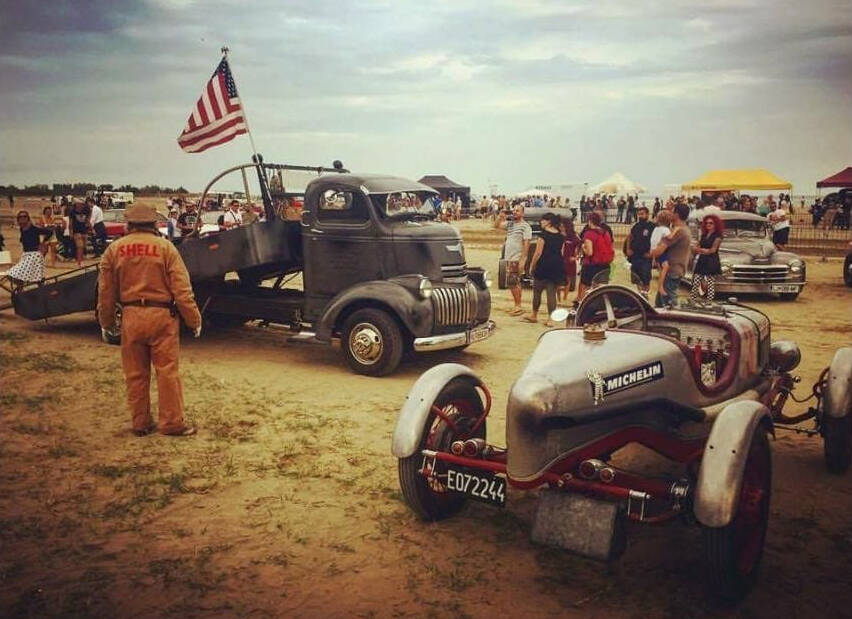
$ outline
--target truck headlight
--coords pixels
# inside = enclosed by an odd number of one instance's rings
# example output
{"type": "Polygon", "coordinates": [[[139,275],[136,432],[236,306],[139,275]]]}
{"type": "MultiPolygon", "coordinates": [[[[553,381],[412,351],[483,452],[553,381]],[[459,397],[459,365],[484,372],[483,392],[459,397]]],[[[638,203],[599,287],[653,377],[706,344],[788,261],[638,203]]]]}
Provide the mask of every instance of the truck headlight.
{"type": "Polygon", "coordinates": [[[423,299],[428,299],[432,296],[433,288],[430,280],[425,278],[421,280],[419,287],[419,293],[423,299]]]}
{"type": "Polygon", "coordinates": [[[486,289],[490,288],[492,285],[492,281],[490,277],[490,275],[487,269],[483,271],[483,279],[484,285],[486,289]]]}
{"type": "Polygon", "coordinates": [[[788,264],[789,268],[792,273],[797,273],[801,272],[803,268],[803,264],[802,260],[798,259],[792,259],[788,264]]]}
{"type": "Polygon", "coordinates": [[[722,261],[720,266],[721,268],[721,273],[723,276],[727,276],[731,274],[732,270],[732,266],[730,262],[726,261],[722,261]]]}

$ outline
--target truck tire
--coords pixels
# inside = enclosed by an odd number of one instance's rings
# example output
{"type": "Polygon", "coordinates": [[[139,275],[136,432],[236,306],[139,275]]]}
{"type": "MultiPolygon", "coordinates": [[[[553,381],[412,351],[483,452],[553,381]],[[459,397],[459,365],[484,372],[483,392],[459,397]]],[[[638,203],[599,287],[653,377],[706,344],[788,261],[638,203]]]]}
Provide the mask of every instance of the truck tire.
{"type": "Polygon", "coordinates": [[[762,557],[769,515],[769,506],[771,494],[771,457],[767,431],[761,427],[756,430],[752,439],[746,463],[736,512],[731,523],[722,527],[703,527],[703,544],[709,584],[712,594],[726,602],[736,602],[747,594],[756,580],[762,557]]]}
{"type": "Polygon", "coordinates": [[[451,517],[463,508],[468,499],[463,495],[450,492],[436,479],[428,479],[420,472],[425,460],[420,451],[424,449],[449,452],[452,441],[473,438],[486,438],[485,421],[472,433],[468,433],[484,410],[480,396],[473,384],[464,378],[455,378],[445,385],[433,403],[433,407],[441,410],[445,416],[453,422],[461,434],[456,434],[452,427],[431,411],[426,419],[417,451],[410,456],[398,459],[398,471],[400,487],[406,503],[423,521],[436,521],[451,517]]]}
{"type": "Polygon", "coordinates": [[[823,436],[825,461],[828,471],[834,474],[843,474],[848,470],[852,461],[852,414],[848,414],[843,417],[834,417],[824,414],[820,424],[823,436]]]}
{"type": "Polygon", "coordinates": [[[341,347],[347,363],[354,372],[370,376],[382,376],[392,373],[399,365],[404,349],[404,339],[399,325],[393,317],[383,310],[375,308],[366,308],[355,311],[345,319],[342,330],[341,347]]]}

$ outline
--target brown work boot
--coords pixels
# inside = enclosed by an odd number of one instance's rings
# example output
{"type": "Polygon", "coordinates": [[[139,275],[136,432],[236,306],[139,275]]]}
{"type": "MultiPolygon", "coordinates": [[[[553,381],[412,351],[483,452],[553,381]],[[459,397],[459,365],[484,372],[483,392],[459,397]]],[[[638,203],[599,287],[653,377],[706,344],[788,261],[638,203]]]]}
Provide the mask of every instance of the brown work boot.
{"type": "Polygon", "coordinates": [[[164,432],[164,435],[169,436],[189,436],[193,435],[197,433],[197,428],[193,426],[184,426],[184,427],[168,432],[164,432]]]}
{"type": "Polygon", "coordinates": [[[133,429],[132,431],[134,435],[138,437],[142,437],[147,436],[153,433],[157,430],[157,424],[153,423],[145,428],[139,429],[133,429]]]}

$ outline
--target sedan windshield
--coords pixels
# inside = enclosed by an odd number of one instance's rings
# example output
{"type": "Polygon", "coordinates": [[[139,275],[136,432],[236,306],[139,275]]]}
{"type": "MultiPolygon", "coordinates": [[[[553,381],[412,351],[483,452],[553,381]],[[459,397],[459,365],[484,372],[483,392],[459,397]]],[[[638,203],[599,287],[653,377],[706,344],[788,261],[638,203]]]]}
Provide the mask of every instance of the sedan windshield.
{"type": "Polygon", "coordinates": [[[371,194],[370,197],[381,213],[387,218],[431,218],[436,215],[435,200],[435,195],[429,192],[398,192],[387,194],[371,194]]]}
{"type": "Polygon", "coordinates": [[[767,234],[766,227],[766,223],[762,221],[748,220],[726,220],[724,223],[724,236],[727,238],[765,238],[767,234]]]}

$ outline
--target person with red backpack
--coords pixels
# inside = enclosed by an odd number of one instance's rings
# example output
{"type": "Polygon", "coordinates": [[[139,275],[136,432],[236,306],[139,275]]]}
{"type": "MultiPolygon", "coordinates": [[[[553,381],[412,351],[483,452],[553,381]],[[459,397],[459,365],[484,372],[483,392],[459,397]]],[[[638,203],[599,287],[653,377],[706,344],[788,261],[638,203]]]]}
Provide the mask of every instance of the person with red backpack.
{"type": "Polygon", "coordinates": [[[584,255],[577,298],[578,303],[583,299],[594,278],[603,271],[609,272],[611,262],[614,258],[613,239],[602,226],[601,214],[595,211],[588,215],[588,224],[581,236],[583,255],[584,255]]]}

